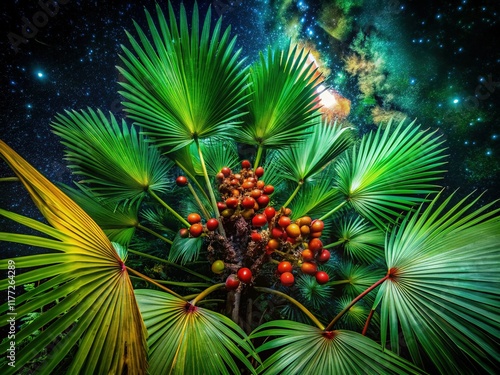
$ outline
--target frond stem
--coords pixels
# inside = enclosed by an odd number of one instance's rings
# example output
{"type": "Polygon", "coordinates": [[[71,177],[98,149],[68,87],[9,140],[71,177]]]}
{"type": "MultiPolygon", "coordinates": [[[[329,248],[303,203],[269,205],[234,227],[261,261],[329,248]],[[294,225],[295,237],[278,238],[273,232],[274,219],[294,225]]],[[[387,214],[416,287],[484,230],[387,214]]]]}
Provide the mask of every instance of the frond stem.
{"type": "Polygon", "coordinates": [[[199,141],[196,137],[195,141],[199,156],[207,188],[209,192],[210,198],[216,218],[218,219],[219,225],[219,231],[221,235],[225,238],[226,237],[224,229],[221,220],[219,220],[220,215],[218,210],[216,198],[209,179],[208,174],[200,145],[199,141]]]}
{"type": "Polygon", "coordinates": [[[211,218],[210,214],[207,211],[205,207],[202,203],[196,192],[193,187],[191,183],[188,182],[188,188],[190,189],[191,193],[195,199],[197,203],[203,214],[207,220],[211,218]]]}
{"type": "Polygon", "coordinates": [[[345,205],[348,201],[346,200],[344,201],[330,211],[321,217],[322,218],[318,219],[323,221],[337,211],[345,205]]]}
{"type": "Polygon", "coordinates": [[[333,319],[328,325],[325,330],[330,331],[337,321],[356,303],[369,293],[378,286],[384,282],[390,277],[390,273],[388,273],[388,274],[368,288],[358,296],[351,301],[348,306],[347,306],[339,313],[333,319]]]}
{"type": "Polygon", "coordinates": [[[178,294],[170,289],[160,284],[154,280],[143,274],[127,266],[126,265],[126,269],[133,274],[149,282],[163,290],[179,298],[183,299],[183,297],[178,294]]]}
{"type": "Polygon", "coordinates": [[[182,165],[178,160],[175,160],[175,163],[184,171],[191,181],[194,181],[197,186],[207,200],[210,200],[209,196],[208,196],[199,182],[187,169],[187,168],[182,165]]]}
{"type": "MultiPolygon", "coordinates": [[[[169,285],[181,287],[192,288],[201,287],[206,288],[210,286],[208,284],[200,282],[179,282],[164,280],[158,280],[154,279],[157,283],[165,285],[169,285]]],[[[131,276],[131,279],[142,279],[136,276],[131,276]]],[[[188,299],[189,295],[182,298],[184,299],[188,299]]]]}
{"type": "Polygon", "coordinates": [[[14,182],[19,181],[19,178],[17,177],[2,177],[4,178],[0,178],[0,182],[14,182]]]}
{"type": "Polygon", "coordinates": [[[152,255],[134,250],[133,250],[129,248],[128,251],[130,253],[151,259],[164,263],[170,266],[174,267],[191,274],[194,276],[198,277],[207,281],[212,282],[212,280],[208,277],[191,270],[190,269],[183,266],[166,260],[152,255]]]}
{"type": "Polygon", "coordinates": [[[303,180],[299,181],[297,186],[291,195],[288,199],[282,206],[286,208],[288,206],[299,191],[300,189],[303,185],[303,180]]]}
{"type": "Polygon", "coordinates": [[[165,202],[155,193],[149,188],[148,189],[148,193],[154,198],[170,212],[182,223],[183,223],[188,229],[191,225],[171,207],[165,202]]]}
{"type": "Polygon", "coordinates": [[[296,306],[310,318],[316,325],[320,330],[325,330],[324,326],[306,307],[299,302],[293,298],[283,293],[276,290],[264,287],[254,287],[255,290],[266,293],[274,294],[283,298],[287,300],[296,306]]]}
{"type": "Polygon", "coordinates": [[[334,247],[342,244],[346,242],[347,241],[343,239],[338,241],[337,241],[324,246],[322,247],[325,248],[326,248],[326,249],[334,247]]]}
{"type": "Polygon", "coordinates": [[[204,298],[211,293],[223,287],[225,287],[225,283],[219,283],[214,285],[213,285],[206,289],[195,297],[191,302],[190,300],[191,305],[195,306],[197,302],[198,302],[204,298]]]}
{"type": "Polygon", "coordinates": [[[372,317],[375,310],[373,309],[371,309],[366,321],[362,331],[362,335],[365,336],[367,331],[372,317]]]}
{"type": "Polygon", "coordinates": [[[142,230],[170,244],[171,246],[172,244],[174,242],[167,238],[151,229],[144,226],[139,223],[136,226],[137,228],[142,230]]]}
{"type": "Polygon", "coordinates": [[[254,171],[259,165],[260,161],[261,160],[264,148],[262,144],[259,144],[257,151],[257,152],[253,167],[254,167],[254,171]]]}

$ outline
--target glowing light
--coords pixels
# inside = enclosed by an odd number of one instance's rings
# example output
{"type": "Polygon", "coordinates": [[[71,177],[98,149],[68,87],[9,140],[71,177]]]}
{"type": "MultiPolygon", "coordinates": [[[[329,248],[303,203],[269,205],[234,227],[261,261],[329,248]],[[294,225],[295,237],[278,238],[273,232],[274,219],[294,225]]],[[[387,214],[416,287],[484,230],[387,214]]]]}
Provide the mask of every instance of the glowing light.
{"type": "Polygon", "coordinates": [[[38,72],[37,75],[39,78],[43,78],[44,74],[42,72],[38,72]]]}
{"type": "Polygon", "coordinates": [[[453,102],[455,104],[457,104],[459,101],[459,99],[454,99],[453,102]]]}
{"type": "Polygon", "coordinates": [[[321,105],[325,107],[330,108],[338,104],[338,103],[334,95],[330,90],[326,90],[324,86],[320,85],[317,90],[321,92],[319,95],[321,105]]]}

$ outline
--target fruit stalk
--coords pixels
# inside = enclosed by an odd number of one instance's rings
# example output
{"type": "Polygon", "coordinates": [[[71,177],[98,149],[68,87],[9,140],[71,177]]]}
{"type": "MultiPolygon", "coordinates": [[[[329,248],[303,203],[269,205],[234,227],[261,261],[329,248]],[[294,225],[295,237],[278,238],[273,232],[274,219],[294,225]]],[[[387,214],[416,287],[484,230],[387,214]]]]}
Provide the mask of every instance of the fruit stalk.
{"type": "Polygon", "coordinates": [[[191,302],[190,300],[191,305],[194,306],[195,306],[197,302],[198,302],[214,291],[223,287],[225,287],[225,283],[219,283],[214,285],[213,285],[206,289],[195,297],[191,302]]]}
{"type": "Polygon", "coordinates": [[[283,205],[283,207],[288,207],[288,206],[296,195],[302,186],[303,184],[303,180],[299,181],[297,186],[291,195],[288,199],[283,205]]]}
{"type": "Polygon", "coordinates": [[[142,230],[153,235],[154,236],[166,242],[171,245],[172,245],[173,241],[161,235],[153,230],[149,228],[145,227],[139,223],[137,223],[136,226],[137,228],[142,230]]]}
{"type": "Polygon", "coordinates": [[[196,201],[206,220],[209,220],[211,217],[209,213],[207,211],[205,207],[202,203],[196,192],[190,182],[188,185],[187,185],[189,189],[196,201]]]}
{"type": "Polygon", "coordinates": [[[214,212],[216,217],[219,222],[219,231],[221,235],[225,238],[226,237],[224,229],[221,221],[216,199],[211,185],[205,163],[200,145],[198,139],[195,139],[195,141],[200,159],[200,163],[202,167],[203,173],[207,187],[214,212]]]}
{"type": "Polygon", "coordinates": [[[324,326],[306,307],[299,302],[293,298],[279,291],[264,287],[254,287],[254,289],[261,292],[274,294],[286,299],[290,302],[294,304],[296,306],[310,318],[316,325],[319,329],[324,330],[326,330],[324,326]]]}
{"type": "Polygon", "coordinates": [[[190,224],[180,215],[171,207],[165,202],[149,188],[148,189],[148,193],[154,198],[163,206],[169,211],[182,223],[187,227],[190,227],[190,224]]]}

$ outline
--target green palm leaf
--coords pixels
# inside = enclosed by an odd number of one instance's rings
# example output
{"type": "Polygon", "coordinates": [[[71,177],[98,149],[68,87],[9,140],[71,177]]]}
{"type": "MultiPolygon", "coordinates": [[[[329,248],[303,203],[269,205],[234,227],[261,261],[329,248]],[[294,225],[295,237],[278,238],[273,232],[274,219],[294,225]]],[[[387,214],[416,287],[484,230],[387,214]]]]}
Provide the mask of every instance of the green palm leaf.
{"type": "Polygon", "coordinates": [[[303,141],[297,143],[289,147],[278,150],[276,161],[282,168],[280,174],[281,178],[288,179],[301,184],[321,171],[334,159],[351,146],[352,142],[349,132],[349,128],[343,128],[337,124],[332,124],[319,118],[310,123],[311,133],[303,137],[303,141]]]}
{"type": "MultiPolygon", "coordinates": [[[[351,261],[344,260],[338,263],[336,270],[339,279],[330,282],[326,285],[344,285],[344,294],[352,300],[380,279],[384,274],[382,270],[378,270],[372,266],[357,264],[351,261]]],[[[371,301],[373,298],[374,292],[372,292],[364,298],[371,301]]]]}
{"type": "Polygon", "coordinates": [[[225,29],[221,37],[221,19],[217,23],[211,33],[210,22],[212,12],[208,11],[200,34],[198,8],[194,6],[190,34],[188,28],[187,16],[183,3],[180,12],[180,24],[177,23],[173,8],[169,2],[169,18],[168,23],[158,4],[157,8],[159,30],[148,11],[145,12],[152,39],[151,43],[139,26],[135,24],[139,41],[127,33],[134,52],[122,46],[125,56],[120,56],[125,66],[117,68],[127,81],[120,83],[125,90],[119,93],[126,98],[124,105],[128,114],[145,130],[146,134],[154,136],[158,145],[174,150],[183,147],[196,140],[214,136],[228,137],[243,114],[240,109],[247,102],[246,83],[246,69],[242,69],[242,61],[238,61],[240,51],[232,54],[236,39],[230,39],[230,28],[225,29]]]}
{"type": "Polygon", "coordinates": [[[188,302],[163,292],[144,289],[134,291],[148,330],[149,360],[150,365],[149,372],[153,374],[241,374],[240,367],[244,367],[253,373],[255,373],[246,355],[250,355],[258,359],[248,338],[241,328],[225,316],[209,310],[192,305],[188,302]]]}
{"type": "Polygon", "coordinates": [[[179,262],[184,265],[189,262],[195,261],[198,258],[203,241],[201,237],[195,237],[183,238],[178,234],[177,234],[170,250],[169,257],[169,261],[174,262],[179,262]]]}
{"type": "Polygon", "coordinates": [[[208,176],[214,177],[221,171],[222,167],[228,167],[232,170],[239,169],[240,165],[239,160],[236,143],[234,141],[230,140],[215,139],[211,138],[200,143],[204,159],[207,166],[208,176]]]}
{"type": "Polygon", "coordinates": [[[317,114],[314,108],[316,104],[315,89],[317,85],[317,79],[311,79],[314,72],[307,64],[307,53],[290,45],[284,50],[268,48],[267,59],[262,52],[259,61],[250,70],[250,79],[251,85],[248,90],[250,94],[250,101],[246,109],[248,113],[244,119],[244,123],[238,138],[243,143],[269,148],[281,148],[303,139],[305,130],[310,127],[309,121],[317,114]]]}
{"type": "MultiPolygon", "coordinates": [[[[49,356],[37,373],[49,375],[73,348],[79,347],[68,369],[68,373],[125,373],[146,374],[147,363],[146,354],[146,331],[134,296],[131,282],[124,264],[126,252],[119,244],[113,246],[99,227],[85,212],[2,141],[0,141],[0,155],[4,158],[26,188],[37,206],[51,226],[11,212],[0,210],[0,214],[45,235],[45,237],[24,234],[0,233],[0,241],[24,244],[50,250],[49,252],[15,258],[16,284],[39,283],[37,287],[20,295],[16,294],[15,309],[16,319],[21,319],[31,313],[43,311],[38,317],[15,334],[18,344],[31,335],[38,333],[37,337],[16,353],[16,367],[5,366],[2,374],[12,374],[36,357],[46,347],[52,347],[49,356]]],[[[13,308],[6,302],[0,308],[2,326],[8,325],[8,314],[13,308]]],[[[10,279],[2,279],[0,283],[0,290],[8,289],[10,279]]],[[[11,264],[8,260],[0,260],[0,269],[6,269],[11,264]]],[[[1,352],[7,352],[9,341],[0,345],[1,352]]]]}
{"type": "Polygon", "coordinates": [[[96,198],[89,190],[81,185],[78,185],[79,190],[63,185],[64,190],[74,202],[78,204],[100,227],[111,241],[127,246],[134,235],[135,231],[139,224],[138,215],[138,206],[133,206],[126,209],[122,208],[117,208],[112,204],[105,200],[96,198]]]}
{"type": "Polygon", "coordinates": [[[72,164],[70,166],[76,174],[86,176],[84,182],[88,183],[95,195],[116,203],[125,201],[131,204],[140,202],[147,193],[148,189],[155,192],[165,192],[169,184],[165,177],[173,163],[161,157],[160,153],[153,145],[149,145],[143,136],[138,134],[134,127],[129,128],[123,120],[120,128],[113,114],[110,114],[110,122],[101,111],[95,112],[90,109],[86,111],[67,111],[66,116],[59,114],[52,125],[55,133],[63,139],[62,143],[67,146],[66,157],[72,164]]]}
{"type": "Polygon", "coordinates": [[[500,224],[499,209],[491,210],[491,203],[470,213],[466,213],[479,198],[469,203],[466,197],[456,205],[449,207],[451,196],[438,206],[438,195],[427,208],[422,207],[415,213],[408,214],[398,227],[393,228],[386,241],[386,258],[390,277],[381,287],[378,298],[382,298],[381,307],[381,339],[384,344],[389,334],[391,348],[397,348],[401,345],[406,345],[413,361],[420,365],[425,361],[422,357],[422,350],[442,374],[461,374],[466,362],[473,362],[484,371],[493,374],[500,365],[500,352],[498,342],[500,335],[500,247],[500,224]]]}
{"type": "Polygon", "coordinates": [[[260,337],[276,336],[277,338],[266,342],[256,349],[259,353],[268,350],[274,351],[257,370],[261,373],[268,374],[306,374],[310,375],[381,374],[419,374],[424,373],[410,363],[387,350],[383,350],[376,342],[358,333],[342,330],[330,331],[331,339],[324,332],[318,328],[292,321],[281,320],[268,322],[258,327],[250,336],[253,340],[260,337]]]}
{"type": "Polygon", "coordinates": [[[352,216],[342,215],[335,223],[333,233],[343,247],[345,254],[359,262],[370,264],[383,257],[384,233],[372,225],[363,218],[359,216],[352,216]]]}
{"type": "Polygon", "coordinates": [[[432,133],[421,131],[419,126],[414,126],[414,122],[404,127],[404,121],[400,122],[392,132],[392,119],[384,130],[379,129],[375,134],[371,133],[363,138],[359,147],[355,147],[346,156],[339,161],[337,169],[338,175],[338,186],[345,199],[350,202],[356,211],[367,218],[382,229],[403,211],[410,209],[413,205],[425,199],[419,196],[435,192],[436,186],[431,184],[438,179],[442,171],[436,169],[444,164],[440,137],[432,133]]]}

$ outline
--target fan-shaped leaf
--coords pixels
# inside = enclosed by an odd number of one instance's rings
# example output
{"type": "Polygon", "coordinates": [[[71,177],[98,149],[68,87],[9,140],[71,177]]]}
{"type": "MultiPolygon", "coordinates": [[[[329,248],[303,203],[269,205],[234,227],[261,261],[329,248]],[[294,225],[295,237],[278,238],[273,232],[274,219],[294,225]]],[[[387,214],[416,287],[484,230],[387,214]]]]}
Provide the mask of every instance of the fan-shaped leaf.
{"type": "Polygon", "coordinates": [[[202,243],[203,242],[201,237],[189,238],[182,238],[178,233],[171,247],[169,255],[169,261],[174,262],[180,261],[181,264],[185,264],[194,261],[198,258],[202,243]]]}
{"type": "Polygon", "coordinates": [[[129,128],[123,120],[120,128],[112,113],[109,121],[101,111],[95,112],[90,108],[86,111],[67,111],[66,116],[59,114],[52,125],[55,133],[63,139],[62,143],[67,146],[66,157],[72,164],[70,166],[75,173],[86,177],[84,182],[88,183],[95,195],[116,203],[123,201],[134,203],[139,203],[149,189],[155,192],[164,192],[169,187],[165,176],[173,164],[166,159],[162,158],[159,152],[153,145],[149,145],[142,135],[137,134],[134,127],[129,128]]]}
{"type": "Polygon", "coordinates": [[[259,353],[268,350],[274,351],[257,370],[261,373],[268,374],[306,374],[310,375],[381,374],[419,374],[424,373],[410,363],[387,350],[383,350],[376,342],[358,333],[342,330],[331,331],[326,333],[318,328],[296,322],[283,320],[267,322],[259,327],[249,336],[253,339],[261,337],[276,336],[277,338],[267,342],[256,349],[259,353]]]}
{"type": "Polygon", "coordinates": [[[414,126],[414,122],[404,127],[404,121],[400,122],[392,133],[392,119],[384,130],[380,128],[375,134],[371,133],[363,138],[359,147],[355,147],[337,164],[338,180],[338,186],[345,199],[349,201],[355,210],[367,218],[382,229],[403,211],[407,210],[415,204],[424,200],[422,196],[434,192],[437,186],[432,184],[442,172],[436,169],[444,164],[440,137],[432,133],[421,131],[419,126],[414,126]]]}
{"type": "Polygon", "coordinates": [[[248,338],[241,328],[225,316],[209,310],[192,305],[186,301],[160,291],[142,289],[135,291],[137,299],[149,333],[148,341],[150,358],[150,364],[149,373],[154,374],[237,374],[241,373],[238,366],[243,366],[253,373],[256,373],[246,356],[250,355],[258,359],[248,338]]]}
{"type": "Polygon", "coordinates": [[[384,233],[380,230],[376,228],[360,216],[352,216],[342,215],[335,221],[333,233],[341,244],[346,254],[357,261],[368,264],[370,264],[383,257],[384,233]]]}
{"type": "Polygon", "coordinates": [[[211,14],[208,10],[200,35],[198,8],[194,6],[190,33],[188,29],[187,15],[183,4],[181,4],[179,25],[176,19],[173,8],[169,2],[168,22],[158,4],[157,8],[159,30],[148,11],[145,12],[152,39],[152,43],[136,23],[136,29],[139,41],[127,33],[134,52],[123,46],[124,54],[121,58],[125,66],[117,68],[127,81],[120,83],[125,91],[120,92],[126,99],[124,105],[128,114],[145,130],[146,134],[154,136],[158,145],[174,150],[185,146],[195,140],[215,136],[230,137],[243,113],[239,110],[247,102],[246,83],[246,70],[241,67],[243,61],[238,61],[240,51],[232,54],[236,39],[230,39],[230,28],[226,29],[221,36],[221,19],[217,23],[211,33],[211,14]]]}
{"type": "Polygon", "coordinates": [[[312,121],[310,129],[311,133],[306,135],[303,140],[289,147],[280,149],[277,152],[276,162],[281,166],[281,171],[280,175],[282,178],[289,179],[298,183],[303,183],[325,168],[329,163],[352,145],[352,139],[349,133],[349,128],[343,128],[339,125],[330,123],[319,118],[312,121]]]}
{"type": "MultiPolygon", "coordinates": [[[[134,296],[131,282],[124,262],[103,232],[85,212],[2,141],[0,141],[0,153],[24,185],[36,204],[51,226],[11,212],[0,210],[0,214],[46,235],[46,237],[8,233],[0,233],[0,240],[50,249],[48,253],[24,256],[14,259],[17,285],[39,282],[38,286],[20,296],[16,294],[15,319],[20,319],[35,311],[44,311],[40,316],[15,334],[18,343],[27,337],[38,331],[38,337],[16,353],[16,367],[5,366],[2,374],[12,374],[35,357],[44,347],[53,346],[47,359],[38,373],[49,375],[73,348],[78,345],[78,350],[69,367],[68,373],[145,373],[147,368],[146,349],[146,331],[134,296]]],[[[0,290],[8,289],[10,279],[2,279],[0,283],[0,290]]],[[[11,310],[11,306],[7,302],[0,307],[0,314],[11,310]]],[[[9,260],[0,260],[0,269],[7,269],[9,260]]],[[[8,349],[9,341],[0,345],[0,350],[5,353],[8,349]]],[[[8,325],[8,316],[3,314],[0,325],[8,325]]],[[[120,254],[125,255],[120,246],[120,254]]]]}
{"type": "Polygon", "coordinates": [[[243,143],[271,148],[287,147],[292,143],[302,140],[306,131],[310,126],[309,120],[318,114],[314,110],[316,103],[315,89],[318,79],[312,79],[314,72],[308,65],[307,58],[307,53],[289,45],[285,51],[268,47],[267,58],[261,52],[260,59],[251,69],[250,73],[249,102],[246,109],[248,113],[245,117],[238,139],[243,143]]]}
{"type": "Polygon", "coordinates": [[[421,365],[425,362],[421,357],[421,348],[442,374],[461,374],[465,362],[476,362],[476,366],[492,374],[500,367],[500,354],[498,342],[500,335],[500,227],[499,209],[492,210],[490,204],[472,212],[466,213],[477,200],[470,202],[465,198],[456,205],[449,207],[451,196],[438,206],[438,195],[427,208],[421,207],[417,212],[408,214],[400,224],[392,230],[386,241],[386,256],[390,277],[381,287],[378,298],[382,298],[381,323],[382,344],[386,342],[389,333],[391,348],[398,348],[401,339],[407,347],[414,362],[421,365]]]}

